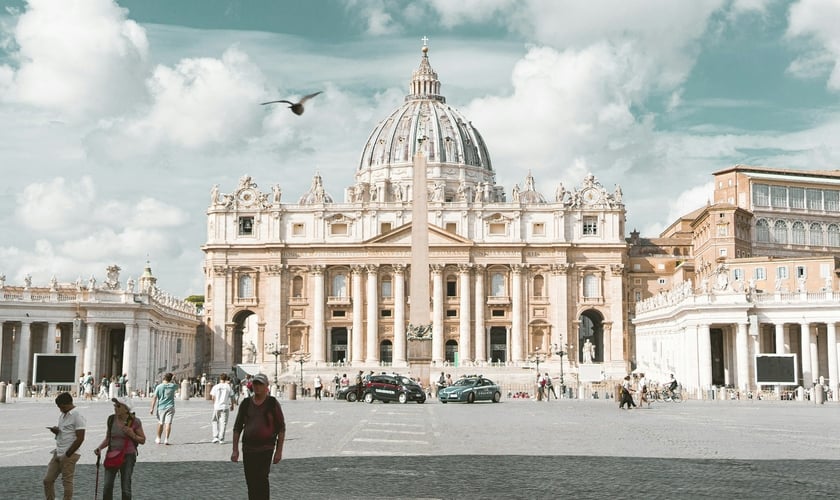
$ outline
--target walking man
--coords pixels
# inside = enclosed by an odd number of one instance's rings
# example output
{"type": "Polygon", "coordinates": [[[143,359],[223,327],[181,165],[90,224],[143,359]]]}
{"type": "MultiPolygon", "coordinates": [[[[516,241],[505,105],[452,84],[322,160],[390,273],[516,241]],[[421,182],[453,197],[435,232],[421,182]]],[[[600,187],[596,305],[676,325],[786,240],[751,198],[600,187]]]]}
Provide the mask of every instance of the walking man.
{"type": "Polygon", "coordinates": [[[175,394],[179,386],[172,382],[173,373],[166,373],[163,378],[163,382],[156,386],[151,403],[150,414],[157,416],[158,422],[155,444],[160,444],[163,437],[163,444],[169,445],[169,439],[175,411],[175,394]]]}
{"type": "Polygon", "coordinates": [[[222,373],[219,378],[219,382],[212,387],[210,394],[214,402],[213,415],[211,420],[213,436],[212,442],[215,443],[223,444],[227,423],[229,419],[229,413],[233,408],[233,399],[232,394],[233,390],[227,380],[227,374],[222,373]]]}
{"type": "Polygon", "coordinates": [[[46,500],[55,500],[55,494],[54,484],[58,475],[62,474],[63,491],[63,499],[68,500],[73,499],[73,490],[75,466],[81,456],[77,452],[85,438],[86,421],[73,404],[73,398],[69,393],[63,392],[56,397],[55,402],[61,412],[57,425],[48,428],[55,436],[55,446],[43,482],[45,496],[46,500]]]}
{"type": "Polygon", "coordinates": [[[244,400],[240,404],[233,430],[233,448],[231,458],[232,462],[239,462],[239,442],[242,435],[242,455],[249,500],[268,500],[270,496],[268,475],[272,464],[277,464],[281,460],[286,430],[284,416],[279,403],[273,396],[268,395],[268,377],[260,372],[252,379],[254,395],[244,400]]]}
{"type": "Polygon", "coordinates": [[[551,378],[547,371],[544,376],[545,380],[546,396],[546,400],[550,402],[550,396],[553,395],[555,399],[558,399],[557,394],[554,389],[551,378]]]}

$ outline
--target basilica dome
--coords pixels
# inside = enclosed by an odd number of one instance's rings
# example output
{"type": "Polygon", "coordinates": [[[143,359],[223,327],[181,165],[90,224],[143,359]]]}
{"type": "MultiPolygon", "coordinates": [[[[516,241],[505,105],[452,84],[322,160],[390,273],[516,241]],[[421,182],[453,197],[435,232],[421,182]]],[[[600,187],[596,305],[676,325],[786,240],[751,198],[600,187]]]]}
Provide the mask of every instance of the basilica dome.
{"type": "Polygon", "coordinates": [[[445,97],[440,94],[441,82],[429,63],[428,46],[424,44],[419,68],[413,72],[408,93],[403,104],[377,125],[370,135],[363,150],[355,178],[357,184],[372,186],[387,178],[392,184],[410,180],[412,176],[412,160],[418,150],[422,150],[427,160],[427,178],[430,186],[443,185],[447,193],[453,195],[459,188],[473,190],[483,185],[495,186],[495,177],[487,148],[483,139],[467,118],[446,103],[445,97]]]}

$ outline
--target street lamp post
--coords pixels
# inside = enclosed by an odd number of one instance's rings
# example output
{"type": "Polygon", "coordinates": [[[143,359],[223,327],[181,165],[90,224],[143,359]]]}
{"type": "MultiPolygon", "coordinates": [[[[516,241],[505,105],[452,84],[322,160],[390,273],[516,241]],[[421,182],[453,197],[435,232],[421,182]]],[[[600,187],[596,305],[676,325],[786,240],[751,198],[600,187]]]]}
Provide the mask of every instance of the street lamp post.
{"type": "Polygon", "coordinates": [[[301,397],[303,394],[303,366],[305,362],[309,360],[311,354],[300,352],[295,354],[294,354],[293,358],[297,364],[298,362],[300,366],[300,385],[301,397]]]}
{"type": "MultiPolygon", "coordinates": [[[[267,354],[275,356],[275,363],[274,384],[277,388],[279,385],[278,381],[279,375],[278,365],[279,357],[284,354],[284,350],[288,347],[285,345],[281,345],[276,342],[274,343],[268,343],[265,347],[267,354]]],[[[277,340],[277,336],[275,334],[275,341],[277,340]]]]}
{"type": "Polygon", "coordinates": [[[554,354],[560,357],[560,378],[561,394],[565,394],[564,376],[563,367],[563,359],[567,354],[568,344],[564,344],[560,345],[554,344],[553,347],[554,354]]]}

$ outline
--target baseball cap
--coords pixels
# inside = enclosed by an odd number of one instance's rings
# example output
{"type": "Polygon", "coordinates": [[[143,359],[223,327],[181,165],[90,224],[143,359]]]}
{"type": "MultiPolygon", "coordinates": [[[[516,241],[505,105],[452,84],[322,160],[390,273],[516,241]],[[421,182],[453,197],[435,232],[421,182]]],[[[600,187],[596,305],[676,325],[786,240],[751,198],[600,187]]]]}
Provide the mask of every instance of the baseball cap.
{"type": "Polygon", "coordinates": [[[125,398],[112,398],[111,401],[115,404],[119,404],[123,405],[127,408],[129,413],[134,413],[134,410],[132,402],[129,399],[125,398]]]}
{"type": "Polygon", "coordinates": [[[259,383],[267,386],[268,384],[268,379],[266,375],[261,373],[259,373],[252,378],[252,382],[255,383],[259,383]]]}

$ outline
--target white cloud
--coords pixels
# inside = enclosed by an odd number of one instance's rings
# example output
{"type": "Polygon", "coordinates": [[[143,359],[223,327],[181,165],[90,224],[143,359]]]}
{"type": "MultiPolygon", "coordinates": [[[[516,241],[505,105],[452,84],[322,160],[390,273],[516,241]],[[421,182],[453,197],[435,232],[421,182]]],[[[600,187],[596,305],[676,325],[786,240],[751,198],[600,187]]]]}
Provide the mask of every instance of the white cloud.
{"type": "Polygon", "coordinates": [[[24,13],[19,17],[13,33],[18,50],[13,55],[17,65],[13,83],[8,83],[8,76],[3,77],[8,88],[4,99],[58,111],[73,119],[88,116],[107,116],[130,109],[144,94],[143,83],[148,46],[144,30],[134,22],[126,19],[127,12],[110,0],[70,0],[59,2],[48,0],[30,0],[24,13]]]}
{"type": "Polygon", "coordinates": [[[832,0],[801,0],[790,7],[787,35],[791,37],[810,37],[817,45],[818,49],[817,53],[808,53],[796,59],[788,68],[789,72],[798,76],[812,77],[821,73],[820,68],[829,73],[827,87],[833,90],[840,90],[840,23],[836,20],[840,19],[840,2],[832,0]]]}

